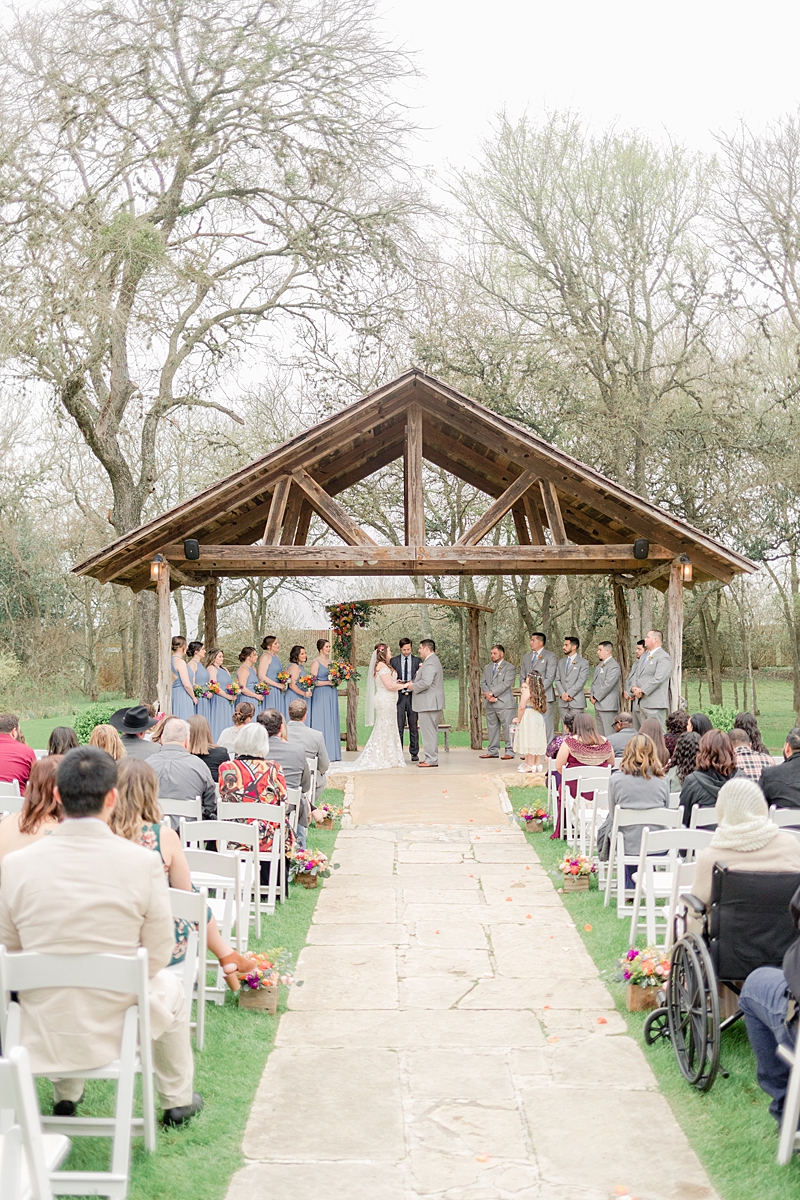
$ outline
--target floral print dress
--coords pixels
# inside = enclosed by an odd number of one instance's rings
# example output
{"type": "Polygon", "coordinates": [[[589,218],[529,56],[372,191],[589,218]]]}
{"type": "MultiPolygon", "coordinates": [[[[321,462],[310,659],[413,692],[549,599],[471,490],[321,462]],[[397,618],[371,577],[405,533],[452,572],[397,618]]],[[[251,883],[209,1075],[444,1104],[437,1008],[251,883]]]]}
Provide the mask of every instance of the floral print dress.
{"type": "MultiPolygon", "coordinates": [[[[278,764],[272,761],[259,758],[238,757],[219,766],[219,787],[221,802],[272,804],[286,803],[287,789],[284,776],[278,764]]],[[[267,854],[272,850],[275,833],[279,827],[277,822],[258,820],[260,853],[267,854]]],[[[293,857],[295,837],[287,816],[284,821],[284,839],[287,857],[293,857]]],[[[243,816],[242,821],[249,824],[254,822],[243,816]]]]}
{"type": "MultiPolygon", "coordinates": [[[[174,931],[175,943],[168,967],[184,961],[188,947],[188,939],[193,927],[191,922],[183,918],[175,918],[174,923],[174,931]]],[[[163,861],[163,855],[161,851],[161,826],[144,823],[138,841],[145,848],[158,853],[162,860],[169,884],[169,868],[163,861]]],[[[212,916],[210,908],[207,913],[208,920],[212,916]]]]}

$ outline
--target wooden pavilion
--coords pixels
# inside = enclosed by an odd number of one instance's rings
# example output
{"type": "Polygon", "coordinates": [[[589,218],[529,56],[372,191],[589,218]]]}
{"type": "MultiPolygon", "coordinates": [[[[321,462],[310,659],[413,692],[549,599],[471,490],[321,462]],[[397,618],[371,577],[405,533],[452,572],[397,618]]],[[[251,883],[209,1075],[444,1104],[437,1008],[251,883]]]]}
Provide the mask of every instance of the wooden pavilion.
{"type": "MultiPolygon", "coordinates": [[[[618,655],[624,671],[628,667],[629,626],[625,589],[650,585],[668,592],[668,644],[673,664],[671,691],[673,706],[681,695],[683,585],[696,581],[723,580],[756,570],[754,563],[509,420],[416,368],[280,445],[252,463],[118,539],[74,568],[75,572],[139,590],[155,585],[159,596],[159,703],[166,712],[170,696],[170,588],[182,585],[203,587],[207,638],[216,637],[217,579],[238,576],[365,576],[606,574],[612,582],[617,617],[618,655]],[[428,545],[423,494],[423,459],[452,473],[491,498],[485,513],[452,545],[428,545]],[[404,460],[404,544],[379,545],[335,497],[401,456],[404,460]],[[307,545],[309,526],[315,512],[341,540],[341,545],[307,545]],[[486,545],[482,541],[510,512],[517,542],[486,545]]],[[[471,742],[480,746],[480,662],[470,662],[471,742]]],[[[470,608],[470,648],[477,647],[478,613],[470,608]]]]}

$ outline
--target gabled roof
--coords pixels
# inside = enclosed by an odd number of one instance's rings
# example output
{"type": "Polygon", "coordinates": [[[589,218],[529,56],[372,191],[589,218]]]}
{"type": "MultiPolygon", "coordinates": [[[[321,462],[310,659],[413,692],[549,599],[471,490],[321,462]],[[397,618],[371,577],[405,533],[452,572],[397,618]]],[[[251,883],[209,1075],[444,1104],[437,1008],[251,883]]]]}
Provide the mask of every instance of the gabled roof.
{"type": "MultiPolygon", "coordinates": [[[[755,563],[558,449],[519,424],[496,413],[416,368],[391,382],[285,442],[238,471],[118,539],[74,568],[75,572],[141,589],[148,584],[151,556],[191,537],[208,547],[249,546],[262,540],[270,513],[278,523],[267,540],[284,547],[305,545],[312,510],[326,516],[323,492],[330,498],[404,454],[410,411],[421,415],[422,456],[496,499],[513,496],[512,513],[521,545],[545,543],[541,531],[549,526],[552,541],[568,541],[579,546],[629,546],[640,536],[674,556],[686,553],[692,561],[696,579],[730,579],[737,573],[755,571],[755,563]],[[531,475],[542,484],[521,490],[531,475]]],[[[427,547],[427,570],[435,574],[436,546],[427,547]]],[[[578,562],[564,565],[564,573],[582,573],[578,562]]],[[[218,575],[243,573],[219,568],[218,575]]],[[[384,573],[406,574],[399,568],[384,573]]],[[[501,556],[506,547],[493,548],[501,556]]],[[[354,545],[360,539],[345,536],[354,545]]]]}

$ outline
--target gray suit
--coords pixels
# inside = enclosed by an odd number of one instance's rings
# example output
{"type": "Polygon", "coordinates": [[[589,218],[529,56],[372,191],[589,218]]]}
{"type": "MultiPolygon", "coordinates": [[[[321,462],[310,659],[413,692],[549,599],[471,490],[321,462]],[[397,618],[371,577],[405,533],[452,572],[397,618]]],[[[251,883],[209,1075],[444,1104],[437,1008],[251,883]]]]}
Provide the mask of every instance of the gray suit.
{"type": "Polygon", "coordinates": [[[540,673],[543,681],[547,703],[547,711],[544,715],[545,719],[546,733],[548,744],[552,739],[554,732],[554,707],[556,699],[553,683],[555,679],[557,668],[557,658],[553,652],[544,648],[537,654],[532,651],[525,654],[522,660],[520,676],[520,684],[522,684],[532,668],[540,673]]]}
{"type": "Polygon", "coordinates": [[[125,748],[126,756],[140,760],[144,760],[161,753],[161,744],[145,740],[134,734],[121,733],[120,736],[122,743],[125,748]]]}
{"type": "Polygon", "coordinates": [[[594,674],[590,697],[595,707],[595,717],[601,731],[608,738],[613,731],[613,722],[619,712],[620,702],[619,688],[621,675],[621,667],[612,656],[597,665],[594,674]]]}
{"type": "Polygon", "coordinates": [[[311,728],[302,721],[289,720],[287,724],[287,737],[290,745],[296,744],[302,748],[307,758],[316,756],[318,760],[318,767],[316,781],[316,791],[325,788],[325,775],[330,766],[330,762],[323,735],[321,731],[311,728]]]}
{"type": "Polygon", "coordinates": [[[516,711],[516,703],[513,694],[513,689],[516,676],[516,668],[503,659],[496,664],[491,662],[485,666],[481,683],[489,737],[488,753],[494,757],[499,757],[501,733],[507,754],[513,754],[513,741],[510,727],[516,711]],[[487,691],[498,697],[495,702],[488,701],[484,696],[487,691]]]}
{"type": "Polygon", "coordinates": [[[563,721],[564,717],[585,711],[586,705],[584,689],[588,677],[590,666],[587,660],[578,654],[572,663],[567,655],[558,661],[555,683],[555,689],[558,699],[559,710],[563,721]],[[568,702],[562,701],[561,696],[565,692],[573,698],[568,702]]]}
{"type": "Polygon", "coordinates": [[[669,706],[669,687],[672,665],[670,655],[660,646],[650,653],[645,652],[640,660],[635,684],[644,693],[638,704],[639,719],[638,728],[644,720],[653,717],[657,719],[664,725],[669,706]]]}
{"type": "Polygon", "coordinates": [[[438,728],[445,705],[445,701],[442,665],[436,654],[432,653],[420,664],[412,686],[412,710],[418,714],[421,743],[420,759],[434,765],[438,765],[438,728]]]}
{"type": "Polygon", "coordinates": [[[637,685],[637,678],[642,659],[635,659],[629,672],[625,683],[624,690],[627,694],[631,696],[631,712],[635,729],[638,729],[641,722],[641,718],[639,712],[639,699],[632,694],[632,687],[637,685]]]}

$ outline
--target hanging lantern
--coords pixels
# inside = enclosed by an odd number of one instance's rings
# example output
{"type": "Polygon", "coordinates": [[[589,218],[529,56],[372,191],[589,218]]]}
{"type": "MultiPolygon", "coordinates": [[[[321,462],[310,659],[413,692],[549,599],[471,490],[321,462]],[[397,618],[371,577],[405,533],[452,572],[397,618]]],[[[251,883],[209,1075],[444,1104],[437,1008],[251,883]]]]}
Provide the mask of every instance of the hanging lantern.
{"type": "Polygon", "coordinates": [[[679,559],[681,566],[681,578],[683,583],[691,583],[693,576],[693,567],[690,559],[686,554],[682,554],[679,559]]]}

